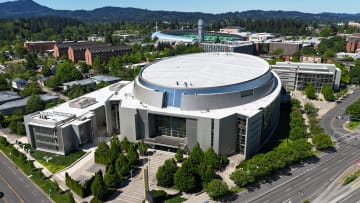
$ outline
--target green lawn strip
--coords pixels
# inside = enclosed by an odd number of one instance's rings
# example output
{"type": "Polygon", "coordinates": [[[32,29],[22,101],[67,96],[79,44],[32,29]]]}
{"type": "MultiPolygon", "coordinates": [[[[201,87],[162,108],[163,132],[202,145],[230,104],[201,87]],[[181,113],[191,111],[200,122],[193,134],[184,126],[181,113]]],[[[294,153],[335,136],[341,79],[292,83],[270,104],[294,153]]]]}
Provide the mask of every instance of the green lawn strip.
{"type": "Polygon", "coordinates": [[[349,125],[348,123],[348,128],[352,130],[356,129],[360,124],[360,121],[350,121],[349,125]]]}
{"type": "Polygon", "coordinates": [[[25,157],[26,156],[25,155],[19,152],[20,156],[14,156],[13,151],[14,153],[14,149],[13,145],[8,144],[6,147],[4,144],[0,143],[0,149],[9,159],[13,161],[13,163],[27,175],[31,175],[31,179],[47,194],[50,195],[51,199],[58,203],[74,203],[75,201],[73,198],[72,194],[68,191],[65,192],[61,190],[58,186],[56,182],[54,182],[48,178],[42,173],[40,169],[35,168],[32,162],[27,160],[26,157],[25,159],[21,159],[21,157],[25,157]]]}
{"type": "Polygon", "coordinates": [[[53,154],[45,152],[39,151],[33,151],[30,155],[43,165],[49,170],[53,173],[55,173],[67,167],[84,155],[86,153],[83,151],[78,151],[70,154],[66,156],[53,154]],[[51,158],[47,160],[46,162],[46,158],[51,158]]]}
{"type": "Polygon", "coordinates": [[[165,200],[165,203],[180,203],[186,201],[187,199],[180,196],[176,196],[174,197],[173,197],[169,199],[165,200]]]}

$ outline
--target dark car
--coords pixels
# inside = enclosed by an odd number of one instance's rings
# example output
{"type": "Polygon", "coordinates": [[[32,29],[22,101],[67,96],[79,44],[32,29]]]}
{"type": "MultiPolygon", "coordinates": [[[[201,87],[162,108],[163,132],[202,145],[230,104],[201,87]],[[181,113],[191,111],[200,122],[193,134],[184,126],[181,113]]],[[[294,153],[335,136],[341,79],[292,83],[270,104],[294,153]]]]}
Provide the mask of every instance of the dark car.
{"type": "Polygon", "coordinates": [[[2,192],[0,192],[0,200],[4,195],[4,193],[2,192]]]}

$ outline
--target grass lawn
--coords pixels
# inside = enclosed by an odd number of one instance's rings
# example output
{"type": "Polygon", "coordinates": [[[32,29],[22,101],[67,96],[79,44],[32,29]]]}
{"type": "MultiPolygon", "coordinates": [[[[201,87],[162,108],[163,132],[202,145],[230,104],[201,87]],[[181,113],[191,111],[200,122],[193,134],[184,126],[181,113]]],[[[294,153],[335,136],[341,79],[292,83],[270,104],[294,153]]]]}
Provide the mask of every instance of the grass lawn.
{"type": "Polygon", "coordinates": [[[33,151],[30,155],[42,164],[49,170],[53,173],[54,173],[63,169],[70,165],[86,153],[83,151],[78,151],[70,154],[66,156],[58,155],[50,153],[39,151],[33,151]],[[48,163],[46,160],[48,157],[48,163]]]}
{"type": "Polygon", "coordinates": [[[352,130],[356,129],[360,124],[360,121],[350,121],[349,125],[348,123],[348,128],[352,130]]]}
{"type": "Polygon", "coordinates": [[[165,200],[165,203],[180,203],[185,201],[188,199],[178,196],[174,196],[176,197],[173,197],[169,199],[165,200]]]}

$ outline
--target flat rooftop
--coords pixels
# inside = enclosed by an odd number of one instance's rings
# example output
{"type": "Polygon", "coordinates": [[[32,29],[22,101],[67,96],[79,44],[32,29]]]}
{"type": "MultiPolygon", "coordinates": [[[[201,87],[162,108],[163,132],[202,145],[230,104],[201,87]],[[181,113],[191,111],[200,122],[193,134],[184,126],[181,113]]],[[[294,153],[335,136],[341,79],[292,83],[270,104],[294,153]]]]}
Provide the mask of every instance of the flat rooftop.
{"type": "Polygon", "coordinates": [[[142,71],[142,79],[153,84],[161,86],[178,88],[178,85],[186,83],[188,88],[202,88],[224,86],[242,83],[258,78],[268,72],[270,68],[268,63],[264,60],[254,56],[250,55],[234,53],[199,53],[197,54],[183,55],[164,59],[149,65],[142,71]]]}

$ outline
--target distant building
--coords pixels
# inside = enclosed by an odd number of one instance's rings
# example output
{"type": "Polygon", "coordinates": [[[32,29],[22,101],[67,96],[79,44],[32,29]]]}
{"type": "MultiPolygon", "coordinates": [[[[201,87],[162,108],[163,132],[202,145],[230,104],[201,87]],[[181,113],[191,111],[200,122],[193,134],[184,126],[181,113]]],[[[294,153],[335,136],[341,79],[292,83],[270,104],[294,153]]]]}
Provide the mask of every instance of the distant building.
{"type": "Polygon", "coordinates": [[[25,42],[24,43],[24,47],[25,47],[27,51],[31,52],[36,51],[53,51],[54,47],[56,43],[55,41],[27,41],[25,42]]]}
{"type": "Polygon", "coordinates": [[[321,56],[301,56],[300,59],[301,62],[308,63],[321,63],[322,61],[321,56]]]}
{"type": "Polygon", "coordinates": [[[4,91],[0,91],[0,105],[5,103],[8,102],[20,99],[22,98],[18,93],[13,91],[6,90],[4,91]]]}
{"type": "Polygon", "coordinates": [[[250,42],[235,43],[229,42],[224,44],[218,43],[202,43],[198,46],[201,48],[206,52],[224,52],[243,53],[253,55],[255,54],[255,44],[250,42]]]}
{"type": "Polygon", "coordinates": [[[347,37],[346,52],[351,53],[353,53],[357,51],[357,49],[360,49],[360,33],[353,33],[353,34],[347,37]]]}
{"type": "Polygon", "coordinates": [[[320,92],[323,85],[328,84],[332,85],[332,87],[336,90],[340,87],[341,71],[333,64],[304,63],[284,62],[277,62],[276,64],[271,66],[272,70],[277,73],[280,78],[283,87],[289,91],[300,90],[304,90],[309,82],[311,82],[317,92],[320,92]]]}
{"type": "Polygon", "coordinates": [[[274,38],[274,35],[269,33],[255,33],[248,36],[248,41],[255,42],[255,43],[264,42],[266,40],[274,38]]]}
{"type": "Polygon", "coordinates": [[[85,58],[86,64],[91,65],[93,64],[95,58],[98,56],[101,62],[109,60],[111,57],[124,55],[125,54],[131,52],[131,47],[127,45],[123,45],[121,46],[117,46],[97,47],[90,47],[86,49],[85,54],[85,58]]]}
{"type": "Polygon", "coordinates": [[[107,75],[97,75],[90,78],[95,81],[97,85],[98,84],[102,82],[111,83],[109,84],[115,83],[121,81],[121,78],[117,77],[115,77],[107,75]]]}
{"type": "Polygon", "coordinates": [[[237,34],[241,32],[242,30],[243,32],[243,28],[242,28],[238,26],[227,26],[229,27],[222,28],[218,31],[221,33],[233,34],[237,34]]]}
{"type": "Polygon", "coordinates": [[[86,79],[80,80],[79,80],[63,83],[63,88],[65,91],[72,87],[74,85],[79,85],[84,87],[88,86],[93,87],[95,87],[96,83],[95,81],[89,78],[86,79]]]}
{"type": "Polygon", "coordinates": [[[27,81],[23,79],[19,78],[14,78],[16,79],[13,79],[11,85],[14,89],[21,90],[25,88],[27,84],[27,81]]]}
{"type": "Polygon", "coordinates": [[[269,45],[269,52],[270,54],[277,50],[281,49],[282,51],[281,55],[284,56],[291,56],[295,53],[301,49],[302,45],[301,43],[297,42],[270,42],[269,45]]]}
{"type": "MultiPolygon", "coordinates": [[[[7,102],[0,105],[0,111],[1,115],[11,115],[15,112],[18,111],[25,112],[26,110],[25,108],[28,100],[29,100],[30,97],[25,97],[27,98],[24,98],[7,102]]],[[[43,94],[39,95],[41,99],[42,100],[47,103],[47,102],[51,102],[56,101],[59,99],[59,96],[54,95],[50,94],[43,94]]]]}
{"type": "Polygon", "coordinates": [[[64,57],[68,58],[68,51],[69,47],[73,46],[82,45],[87,45],[96,44],[96,42],[82,41],[78,41],[80,42],[59,42],[54,45],[54,57],[57,58],[64,57]]]}
{"type": "Polygon", "coordinates": [[[105,42],[105,37],[101,37],[94,35],[93,36],[89,36],[88,39],[88,41],[95,42],[105,42]]]}
{"type": "Polygon", "coordinates": [[[69,60],[76,63],[77,62],[81,60],[81,61],[85,61],[85,52],[87,48],[92,48],[105,47],[109,47],[113,46],[111,44],[101,43],[90,43],[88,44],[76,44],[69,46],[68,51],[68,56],[69,60]]]}

